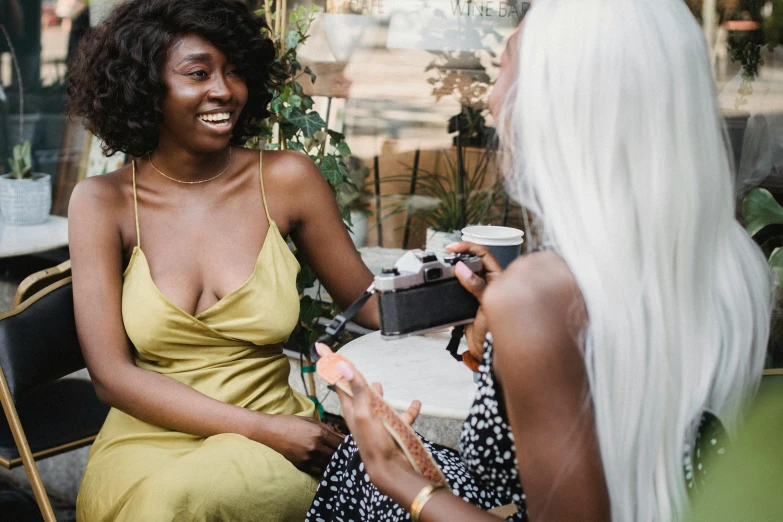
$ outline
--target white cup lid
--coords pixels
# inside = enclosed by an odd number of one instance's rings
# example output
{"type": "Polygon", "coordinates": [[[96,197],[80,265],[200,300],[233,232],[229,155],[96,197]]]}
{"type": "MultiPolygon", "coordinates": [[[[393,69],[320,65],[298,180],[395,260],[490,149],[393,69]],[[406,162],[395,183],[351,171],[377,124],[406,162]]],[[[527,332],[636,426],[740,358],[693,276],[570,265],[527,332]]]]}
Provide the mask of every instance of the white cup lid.
{"type": "Polygon", "coordinates": [[[479,225],[466,227],[462,229],[462,240],[489,246],[502,246],[522,244],[524,232],[515,228],[500,226],[483,226],[479,225]]]}

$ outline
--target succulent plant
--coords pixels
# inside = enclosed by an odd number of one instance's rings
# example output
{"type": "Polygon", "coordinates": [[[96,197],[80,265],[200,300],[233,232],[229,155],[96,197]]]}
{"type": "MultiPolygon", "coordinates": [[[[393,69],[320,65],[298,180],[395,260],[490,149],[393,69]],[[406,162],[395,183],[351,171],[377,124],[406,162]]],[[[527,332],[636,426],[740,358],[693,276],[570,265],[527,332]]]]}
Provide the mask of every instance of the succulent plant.
{"type": "Polygon", "coordinates": [[[13,147],[13,156],[7,160],[11,168],[11,173],[14,179],[24,179],[33,177],[32,176],[31,145],[29,140],[25,140],[24,142],[13,147]]]}

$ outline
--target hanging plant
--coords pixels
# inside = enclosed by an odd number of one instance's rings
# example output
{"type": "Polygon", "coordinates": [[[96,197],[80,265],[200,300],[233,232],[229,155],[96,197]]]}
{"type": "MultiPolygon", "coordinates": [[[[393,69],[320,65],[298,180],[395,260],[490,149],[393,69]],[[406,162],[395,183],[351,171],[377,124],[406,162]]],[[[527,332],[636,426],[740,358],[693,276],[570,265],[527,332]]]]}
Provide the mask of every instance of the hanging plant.
{"type": "MultiPolygon", "coordinates": [[[[355,189],[345,162],[351,152],[344,135],[329,128],[322,116],[313,108],[315,103],[312,97],[305,93],[301,82],[316,83],[316,76],[310,68],[302,65],[298,58],[298,51],[308,39],[310,28],[319,9],[315,4],[309,7],[300,6],[288,12],[285,1],[275,0],[273,10],[271,0],[266,0],[263,8],[256,13],[265,18],[270,29],[268,36],[274,41],[278,51],[278,61],[290,74],[270,106],[271,115],[261,123],[261,130],[257,136],[249,141],[248,146],[270,150],[292,150],[307,154],[318,167],[331,188],[344,221],[351,226],[350,210],[346,209],[340,194],[349,187],[355,189]]],[[[309,348],[319,337],[316,325],[320,317],[333,318],[339,311],[336,306],[321,299],[321,288],[314,273],[298,250],[295,254],[302,268],[297,279],[297,288],[300,295],[300,308],[299,327],[295,334],[303,369],[310,367],[309,348]],[[316,287],[315,298],[305,295],[305,291],[316,287]]],[[[315,399],[315,383],[310,372],[310,380],[304,387],[309,390],[311,398],[315,399]]]]}

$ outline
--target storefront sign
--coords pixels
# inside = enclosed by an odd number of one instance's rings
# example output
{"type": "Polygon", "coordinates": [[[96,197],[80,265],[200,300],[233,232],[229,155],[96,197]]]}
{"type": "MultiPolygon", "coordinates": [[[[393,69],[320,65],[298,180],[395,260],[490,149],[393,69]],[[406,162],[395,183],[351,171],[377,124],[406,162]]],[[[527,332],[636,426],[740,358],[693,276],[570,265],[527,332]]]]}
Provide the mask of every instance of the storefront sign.
{"type": "Polygon", "coordinates": [[[519,23],[530,6],[530,1],[512,0],[374,0],[384,4],[384,8],[390,12],[390,23],[387,46],[391,48],[423,49],[435,51],[463,51],[496,50],[503,39],[497,37],[508,35],[519,23]]]}

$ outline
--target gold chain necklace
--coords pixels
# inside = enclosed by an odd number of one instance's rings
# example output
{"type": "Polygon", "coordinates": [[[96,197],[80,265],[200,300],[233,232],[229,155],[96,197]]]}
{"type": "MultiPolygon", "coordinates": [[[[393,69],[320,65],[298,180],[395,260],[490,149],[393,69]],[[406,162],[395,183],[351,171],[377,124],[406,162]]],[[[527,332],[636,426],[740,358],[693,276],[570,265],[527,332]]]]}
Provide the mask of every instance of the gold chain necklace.
{"type": "Polygon", "coordinates": [[[204,180],[194,181],[183,181],[169,176],[164,173],[157,168],[153,163],[151,159],[151,154],[148,154],[148,158],[149,162],[153,169],[161,175],[170,180],[178,183],[185,184],[196,184],[205,183],[213,180],[219,177],[227,171],[231,165],[232,158],[231,153],[231,146],[229,146],[229,154],[228,163],[226,167],[218,174],[210,178],[204,180]]]}

